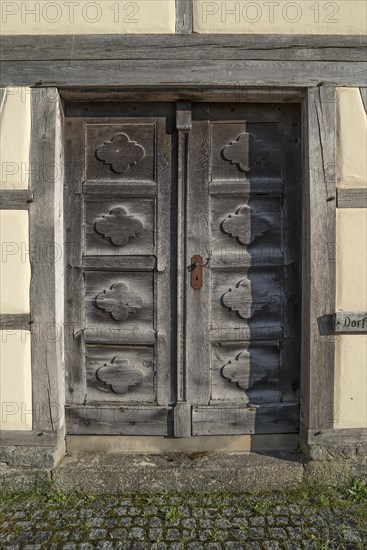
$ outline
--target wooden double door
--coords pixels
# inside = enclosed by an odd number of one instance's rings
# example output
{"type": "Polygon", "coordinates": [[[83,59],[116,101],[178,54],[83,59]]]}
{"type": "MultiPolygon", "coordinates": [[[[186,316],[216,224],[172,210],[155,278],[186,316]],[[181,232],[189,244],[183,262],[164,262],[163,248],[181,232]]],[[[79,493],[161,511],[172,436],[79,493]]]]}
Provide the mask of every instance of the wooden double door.
{"type": "Polygon", "coordinates": [[[98,434],[187,436],[298,432],[299,419],[300,275],[301,171],[300,111],[297,105],[226,103],[181,103],[111,103],[69,104],[66,109],[65,146],[65,340],[67,431],[72,434],[98,434]]]}

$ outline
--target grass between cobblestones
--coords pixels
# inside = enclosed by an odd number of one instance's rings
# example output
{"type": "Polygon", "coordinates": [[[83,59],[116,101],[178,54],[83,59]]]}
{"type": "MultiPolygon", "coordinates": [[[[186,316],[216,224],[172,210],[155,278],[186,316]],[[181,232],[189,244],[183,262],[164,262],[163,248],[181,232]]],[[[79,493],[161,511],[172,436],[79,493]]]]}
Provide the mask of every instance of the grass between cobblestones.
{"type": "Polygon", "coordinates": [[[102,550],[118,548],[140,550],[180,550],[222,549],[275,550],[280,549],[291,550],[306,549],[327,550],[332,549],[367,550],[367,487],[360,481],[354,480],[350,485],[340,488],[316,485],[301,485],[298,489],[281,492],[230,494],[208,494],[176,493],[93,496],[81,493],[65,494],[53,486],[26,494],[3,496],[0,500],[0,548],[9,549],[86,550],[96,548],[102,550]]]}

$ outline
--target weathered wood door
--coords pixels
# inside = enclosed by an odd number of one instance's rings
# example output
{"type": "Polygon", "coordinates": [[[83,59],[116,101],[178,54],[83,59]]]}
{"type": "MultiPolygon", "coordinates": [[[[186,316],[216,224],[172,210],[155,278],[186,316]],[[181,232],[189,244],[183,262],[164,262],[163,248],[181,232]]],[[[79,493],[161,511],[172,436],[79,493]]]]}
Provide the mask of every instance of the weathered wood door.
{"type": "Polygon", "coordinates": [[[65,248],[66,252],[65,341],[67,412],[68,433],[189,436],[193,435],[297,432],[299,403],[299,325],[300,297],[298,279],[300,259],[300,122],[298,106],[239,104],[98,103],[87,105],[69,104],[66,114],[65,248]]]}
{"type": "Polygon", "coordinates": [[[189,136],[189,165],[187,199],[187,259],[199,254],[203,259],[203,287],[195,291],[187,284],[187,398],[192,407],[192,435],[296,432],[298,428],[299,406],[299,388],[300,288],[297,284],[301,253],[300,230],[301,203],[300,198],[300,120],[298,106],[224,104],[194,105],[192,112],[192,129],[189,136]]]}

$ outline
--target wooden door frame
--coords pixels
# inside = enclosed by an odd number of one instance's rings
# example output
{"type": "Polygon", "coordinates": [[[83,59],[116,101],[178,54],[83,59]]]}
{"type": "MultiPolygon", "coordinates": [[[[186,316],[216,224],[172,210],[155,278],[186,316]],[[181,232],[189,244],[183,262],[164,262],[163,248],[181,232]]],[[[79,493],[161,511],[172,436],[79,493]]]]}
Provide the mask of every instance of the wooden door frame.
{"type": "MultiPolygon", "coordinates": [[[[334,392],[335,338],[330,327],[330,319],[335,310],[335,245],[336,188],[335,175],[336,107],[335,86],[366,86],[365,69],[365,36],[319,36],[187,35],[96,36],[6,36],[1,38],[2,68],[0,86],[32,86],[31,187],[29,191],[1,190],[2,208],[29,209],[31,249],[42,243],[61,243],[62,216],[60,203],[63,181],[59,171],[63,145],[61,117],[63,101],[104,98],[111,100],[135,96],[137,89],[145,90],[150,98],[163,100],[169,89],[173,100],[197,100],[204,95],[206,101],[222,99],[229,102],[231,96],[243,101],[301,103],[304,135],[303,168],[303,260],[302,291],[303,295],[301,385],[301,441],[306,445],[321,444],[345,438],[345,430],[334,430],[334,392]],[[43,157],[49,159],[47,173],[39,168],[43,157]],[[256,47],[261,39],[261,48],[256,47]]],[[[39,324],[54,323],[62,333],[63,321],[60,306],[63,302],[60,263],[51,258],[46,265],[35,256],[32,262],[31,303],[33,403],[40,414],[34,414],[34,433],[53,432],[63,428],[64,368],[60,337],[48,342],[33,329],[39,324]]],[[[24,328],[25,318],[0,319],[8,326],[24,328]]],[[[348,429],[348,443],[357,442],[360,434],[348,429]]]]}
{"type": "MultiPolygon", "coordinates": [[[[329,436],[334,424],[334,386],[335,338],[332,333],[330,321],[335,309],[335,242],[336,193],[335,170],[335,114],[336,108],[334,87],[313,87],[306,89],[283,90],[261,90],[245,89],[247,99],[266,101],[267,94],[273,102],[286,98],[301,103],[303,122],[303,219],[302,223],[303,243],[302,293],[303,299],[301,377],[301,439],[305,445],[315,440],[316,432],[321,432],[318,439],[322,445],[322,434],[326,429],[329,436]]],[[[55,87],[32,91],[32,119],[31,190],[33,202],[29,203],[31,248],[39,242],[61,243],[62,207],[61,200],[63,183],[57,159],[62,155],[63,141],[61,118],[61,104],[63,97],[55,87]],[[55,163],[54,169],[46,173],[38,169],[44,157],[55,163]]],[[[60,338],[53,342],[39,336],[39,332],[32,330],[32,373],[34,406],[43,413],[34,417],[34,430],[54,431],[63,427],[63,416],[60,412],[64,403],[64,368],[60,338]]],[[[57,283],[63,276],[60,270],[62,263],[55,261],[32,261],[31,301],[31,319],[35,327],[44,325],[45,321],[56,324],[62,333],[62,319],[63,285],[57,283]]],[[[211,89],[202,99],[242,99],[237,89],[216,90],[211,89]]],[[[198,90],[192,90],[193,95],[197,101],[198,90]]],[[[189,90],[183,94],[187,100],[189,90]]],[[[118,94],[130,93],[120,90],[118,94]]]]}

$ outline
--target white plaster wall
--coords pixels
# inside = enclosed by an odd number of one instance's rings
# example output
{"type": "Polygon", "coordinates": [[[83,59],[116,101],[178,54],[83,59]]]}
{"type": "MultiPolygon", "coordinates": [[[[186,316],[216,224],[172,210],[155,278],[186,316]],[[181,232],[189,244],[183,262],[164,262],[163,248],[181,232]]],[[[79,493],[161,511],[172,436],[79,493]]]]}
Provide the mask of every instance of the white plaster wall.
{"type": "MultiPolygon", "coordinates": [[[[30,331],[10,330],[0,330],[0,398],[1,408],[0,427],[4,430],[32,430],[32,399],[30,331]]],[[[0,314],[13,314],[30,313],[29,295],[30,278],[29,245],[29,232],[28,211],[0,210],[0,314]]],[[[7,88],[0,115],[0,189],[23,189],[28,187],[29,179],[29,160],[31,117],[30,88],[7,88]]]]}
{"type": "Polygon", "coordinates": [[[341,311],[351,311],[360,312],[367,311],[367,209],[361,208],[353,209],[347,208],[337,210],[337,287],[336,291],[337,299],[337,309],[341,311]]]}
{"type": "Polygon", "coordinates": [[[30,333],[27,331],[13,330],[0,330],[0,396],[1,408],[0,429],[5,430],[28,430],[32,429],[32,407],[31,374],[31,362],[30,333]]]}
{"type": "Polygon", "coordinates": [[[366,155],[367,147],[367,117],[360,92],[358,88],[339,88],[337,92],[337,131],[338,141],[337,154],[338,176],[337,180],[339,188],[356,188],[367,187],[367,159],[366,155]]]}
{"type": "Polygon", "coordinates": [[[327,1],[301,0],[296,1],[282,0],[271,1],[267,0],[258,0],[254,1],[246,0],[235,1],[209,0],[194,0],[194,30],[199,33],[205,33],[258,34],[262,33],[275,34],[321,34],[362,35],[366,33],[367,27],[367,4],[362,0],[338,0],[331,2],[327,1]]]}
{"type": "Polygon", "coordinates": [[[14,0],[10,1],[0,0],[1,14],[1,31],[3,35],[20,34],[54,34],[118,34],[155,33],[175,33],[175,0],[79,0],[75,2],[67,2],[63,0],[42,1],[14,0]]]}
{"type": "Polygon", "coordinates": [[[0,210],[0,309],[2,314],[21,313],[28,313],[30,310],[29,299],[30,273],[28,211],[0,210]]]}
{"type": "Polygon", "coordinates": [[[338,338],[337,351],[337,384],[335,393],[337,406],[335,410],[335,428],[367,428],[367,335],[344,335],[338,338]]]}
{"type": "Polygon", "coordinates": [[[12,88],[7,88],[2,106],[0,114],[0,188],[6,189],[17,188],[27,188],[29,183],[29,155],[31,123],[31,107],[30,88],[22,87],[16,87],[12,88]]]}
{"type": "MultiPolygon", "coordinates": [[[[338,209],[337,214],[337,270],[336,311],[367,312],[367,209],[358,208],[356,209],[338,209]]],[[[367,335],[346,335],[337,336],[337,348],[335,378],[335,428],[367,428],[367,335]]],[[[363,188],[367,186],[366,153],[367,118],[359,90],[351,88],[339,88],[337,95],[338,133],[337,148],[338,170],[337,179],[339,188],[363,188]]]]}

